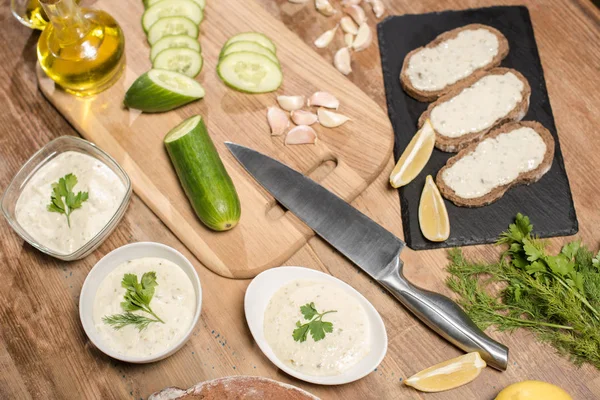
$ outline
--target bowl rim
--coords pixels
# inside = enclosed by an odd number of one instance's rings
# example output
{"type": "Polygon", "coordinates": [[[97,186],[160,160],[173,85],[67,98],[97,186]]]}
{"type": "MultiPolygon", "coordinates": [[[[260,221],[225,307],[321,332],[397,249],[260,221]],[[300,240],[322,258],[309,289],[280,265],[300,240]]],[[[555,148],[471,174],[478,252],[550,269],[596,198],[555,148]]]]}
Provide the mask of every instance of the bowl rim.
{"type": "Polygon", "coordinates": [[[132,192],[132,183],[127,173],[113,157],[93,143],[76,136],[64,135],[56,138],[47,143],[39,149],[21,166],[4,191],[0,200],[0,208],[5,218],[13,230],[24,240],[36,249],[55,258],[67,261],[71,261],[83,258],[98,247],[110,234],[124,215],[130,200],[132,192]],[[71,253],[65,254],[55,252],[37,241],[11,216],[5,205],[8,194],[16,190],[20,194],[24,187],[40,169],[44,165],[57,156],[68,151],[78,151],[99,160],[113,170],[124,183],[125,187],[125,192],[122,200],[115,212],[102,229],[85,244],[71,253]],[[62,146],[73,144],[81,146],[83,151],[74,149],[63,149],[62,146]],[[47,156],[40,160],[43,154],[51,150],[47,156]],[[107,159],[106,160],[98,159],[97,154],[107,159]],[[31,172],[27,173],[30,168],[31,172]]]}
{"type": "MultiPolygon", "coordinates": [[[[321,271],[309,268],[297,266],[282,266],[263,271],[252,280],[248,286],[244,298],[244,308],[247,324],[254,339],[263,353],[271,362],[285,373],[303,381],[323,385],[339,385],[349,383],[363,378],[375,370],[381,363],[387,353],[388,345],[388,340],[386,328],[380,314],[370,301],[354,288],[339,278],[321,271]],[[264,313],[272,296],[284,285],[297,279],[308,279],[325,280],[333,283],[346,291],[357,299],[365,309],[368,319],[376,321],[371,326],[371,338],[380,334],[384,340],[381,346],[380,353],[369,368],[364,367],[360,369],[361,372],[351,372],[360,365],[361,361],[349,369],[338,375],[326,376],[317,376],[305,374],[293,369],[285,364],[280,360],[264,337],[264,333],[258,337],[254,329],[260,329],[263,333],[264,313]],[[260,327],[256,327],[257,323],[253,317],[249,307],[257,307],[256,303],[250,304],[250,295],[260,289],[255,288],[270,274],[281,274],[286,276],[277,286],[261,291],[271,293],[259,315],[260,327]],[[312,274],[315,278],[298,276],[297,273],[312,274]]],[[[377,350],[372,347],[370,352],[377,350]]]]}
{"type": "MultiPolygon", "coordinates": [[[[168,357],[176,352],[189,340],[201,315],[202,299],[202,291],[201,282],[197,272],[192,263],[179,251],[167,245],[156,242],[135,242],[114,249],[99,260],[89,272],[82,286],[79,299],[79,315],[80,321],[87,336],[97,349],[112,358],[126,362],[142,364],[158,361],[168,357]],[[176,263],[188,275],[186,269],[192,272],[194,279],[190,279],[196,291],[196,309],[191,323],[183,336],[175,343],[161,352],[148,356],[127,356],[114,351],[101,340],[93,325],[93,309],[96,293],[86,294],[91,290],[92,280],[99,280],[99,286],[106,276],[123,262],[114,262],[103,275],[96,277],[97,272],[104,264],[108,263],[120,253],[138,248],[142,249],[152,247],[171,254],[181,261],[176,263]],[[92,324],[86,323],[87,312],[91,312],[92,324]],[[88,295],[91,300],[87,301],[88,295]]],[[[131,260],[148,257],[143,255],[130,258],[131,260]]]]}

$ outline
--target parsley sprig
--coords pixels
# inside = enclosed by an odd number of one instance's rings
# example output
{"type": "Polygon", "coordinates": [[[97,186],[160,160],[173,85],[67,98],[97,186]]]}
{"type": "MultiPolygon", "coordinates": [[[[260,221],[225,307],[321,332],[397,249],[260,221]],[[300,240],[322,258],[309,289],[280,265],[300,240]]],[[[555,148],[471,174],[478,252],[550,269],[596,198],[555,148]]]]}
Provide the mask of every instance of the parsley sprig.
{"type": "Polygon", "coordinates": [[[102,319],[104,323],[111,325],[116,331],[128,325],[134,325],[140,332],[148,327],[151,322],[159,322],[164,323],[164,321],[155,314],[149,305],[155,293],[155,288],[158,284],[156,281],[156,273],[152,271],[143,274],[140,282],[138,282],[138,278],[136,274],[125,274],[120,285],[126,289],[124,300],[120,305],[125,313],[105,316],[102,319]],[[133,311],[143,311],[153,316],[153,318],[138,314],[134,314],[133,311]]]}
{"type": "Polygon", "coordinates": [[[325,338],[326,333],[331,333],[333,330],[333,325],[331,322],[323,321],[323,317],[327,314],[337,312],[336,310],[331,310],[320,313],[316,309],[315,304],[311,302],[300,307],[300,310],[303,315],[304,319],[310,321],[303,324],[299,321],[297,321],[296,326],[297,327],[293,332],[293,337],[295,341],[303,342],[307,340],[307,336],[309,332],[315,342],[325,338]]]}
{"type": "Polygon", "coordinates": [[[47,211],[60,213],[66,215],[69,228],[71,227],[70,222],[70,216],[73,210],[80,208],[84,202],[88,200],[88,192],[79,192],[76,194],[72,191],[78,181],[76,176],[74,174],[70,173],[59,179],[59,181],[52,184],[51,202],[47,207],[47,211]]]}
{"type": "Polygon", "coordinates": [[[532,235],[533,227],[528,217],[518,214],[515,221],[501,236],[498,243],[509,246],[497,263],[475,263],[467,260],[460,249],[451,250],[447,284],[459,297],[460,304],[480,328],[484,329],[492,325],[501,331],[522,328],[528,329],[536,333],[539,339],[550,343],[560,352],[568,355],[577,364],[588,362],[600,369],[600,251],[595,255],[578,240],[565,244],[557,255],[549,254],[545,242],[532,235]]]}

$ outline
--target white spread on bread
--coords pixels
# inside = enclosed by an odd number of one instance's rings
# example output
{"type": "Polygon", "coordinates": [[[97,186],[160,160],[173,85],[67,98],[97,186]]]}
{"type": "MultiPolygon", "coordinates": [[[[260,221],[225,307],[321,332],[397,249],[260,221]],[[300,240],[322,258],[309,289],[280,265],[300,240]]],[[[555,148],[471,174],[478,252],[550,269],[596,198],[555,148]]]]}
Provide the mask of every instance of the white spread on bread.
{"type": "Polygon", "coordinates": [[[503,134],[482,140],[471,153],[465,155],[442,173],[442,178],[445,184],[454,191],[457,196],[467,199],[478,198],[490,193],[494,188],[507,184],[517,179],[520,174],[536,169],[543,161],[547,148],[543,139],[534,129],[527,127],[522,127],[503,134]]]}
{"type": "MultiPolygon", "coordinates": [[[[109,347],[120,354],[127,356],[136,357],[155,355],[173,347],[187,332],[193,320],[196,309],[196,293],[191,280],[188,276],[177,264],[162,258],[145,257],[124,262],[118,266],[106,276],[99,286],[94,300],[93,317],[95,327],[102,341],[109,347]],[[136,274],[139,281],[143,274],[151,271],[155,272],[157,285],[150,303],[152,309],[165,323],[156,322],[150,323],[143,331],[138,331],[134,325],[129,325],[116,330],[101,319],[105,316],[124,313],[121,305],[126,290],[120,285],[125,274],[129,273],[136,274]]],[[[136,314],[150,316],[140,311],[132,311],[136,314]]]]}
{"type": "Polygon", "coordinates": [[[413,54],[408,62],[407,75],[413,87],[419,90],[426,91],[440,90],[470,75],[476,70],[490,63],[499,52],[499,42],[497,36],[487,29],[481,28],[477,29],[460,31],[455,38],[446,40],[433,47],[426,47],[413,54]]]}
{"type": "Polygon", "coordinates": [[[440,103],[431,110],[430,120],[436,132],[441,135],[452,138],[459,137],[470,133],[479,132],[491,127],[499,120],[509,114],[523,98],[524,83],[511,71],[501,75],[486,75],[447,101],[440,103]]]}
{"type": "Polygon", "coordinates": [[[277,357],[285,364],[294,369],[305,374],[315,376],[328,376],[339,375],[361,361],[370,352],[370,329],[366,312],[358,300],[343,289],[332,283],[325,281],[296,280],[284,286],[273,295],[265,312],[264,321],[264,330],[265,338],[277,357]],[[300,307],[313,301],[319,313],[336,309],[336,313],[327,313],[322,320],[333,323],[333,332],[327,333],[324,339],[315,342],[309,333],[305,342],[295,341],[292,335],[298,321],[303,324],[308,322],[301,313],[300,307]]]}
{"type": "Polygon", "coordinates": [[[17,201],[15,209],[16,220],[27,233],[40,244],[59,254],[70,254],[79,249],[92,239],[106,226],[121,204],[125,195],[126,188],[117,175],[104,163],[94,157],[75,151],[67,151],[58,155],[35,172],[24,188],[17,201]],[[76,193],[80,191],[88,192],[88,200],[70,215],[70,228],[64,214],[48,211],[47,207],[51,200],[52,184],[68,174],[75,174],[78,183],[72,190],[76,193]]]}

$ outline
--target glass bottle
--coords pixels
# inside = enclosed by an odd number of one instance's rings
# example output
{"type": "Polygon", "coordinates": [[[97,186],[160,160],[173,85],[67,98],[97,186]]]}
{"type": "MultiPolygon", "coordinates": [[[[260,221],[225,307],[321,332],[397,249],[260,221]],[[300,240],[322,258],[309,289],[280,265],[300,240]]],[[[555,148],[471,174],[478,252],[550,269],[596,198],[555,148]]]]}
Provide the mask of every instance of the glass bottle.
{"type": "Polygon", "coordinates": [[[106,89],[116,82],[124,69],[125,61],[125,40],[123,32],[117,22],[107,13],[101,10],[80,8],[74,0],[39,0],[50,21],[39,38],[37,49],[39,63],[46,74],[67,92],[80,96],[93,95],[106,89]]]}
{"type": "MultiPolygon", "coordinates": [[[[48,23],[48,19],[39,1],[40,0],[11,0],[11,10],[13,14],[21,23],[30,28],[34,29],[43,30],[48,23]]],[[[80,0],[76,0],[76,4],[80,4],[80,0]]]]}

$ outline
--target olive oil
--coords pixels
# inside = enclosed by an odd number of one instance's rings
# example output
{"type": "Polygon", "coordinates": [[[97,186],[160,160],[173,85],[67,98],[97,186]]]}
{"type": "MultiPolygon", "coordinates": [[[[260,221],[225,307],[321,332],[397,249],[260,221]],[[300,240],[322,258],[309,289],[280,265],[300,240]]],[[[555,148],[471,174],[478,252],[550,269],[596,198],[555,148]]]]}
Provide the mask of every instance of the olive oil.
{"type": "Polygon", "coordinates": [[[83,9],[78,6],[74,0],[39,0],[49,18],[50,22],[41,34],[38,43],[38,61],[47,75],[66,91],[79,96],[93,95],[106,89],[116,82],[124,69],[125,57],[125,41],[123,32],[117,22],[107,13],[101,10],[83,9]]]}
{"type": "MultiPolygon", "coordinates": [[[[18,20],[25,25],[33,29],[44,30],[48,23],[48,18],[41,5],[39,0],[11,0],[11,8],[13,13],[18,20]]],[[[80,0],[76,0],[76,4],[80,4],[80,0]]]]}

